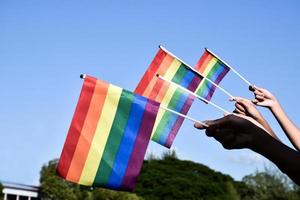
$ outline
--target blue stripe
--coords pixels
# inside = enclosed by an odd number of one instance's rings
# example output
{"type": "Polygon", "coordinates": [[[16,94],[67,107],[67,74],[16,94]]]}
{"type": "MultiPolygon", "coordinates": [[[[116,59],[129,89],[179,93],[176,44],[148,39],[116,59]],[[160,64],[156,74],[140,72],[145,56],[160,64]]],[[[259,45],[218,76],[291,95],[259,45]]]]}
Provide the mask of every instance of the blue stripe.
{"type": "MultiPolygon", "coordinates": [[[[171,116],[168,122],[166,127],[164,128],[159,141],[160,144],[165,144],[171,131],[177,120],[178,116],[172,113],[169,113],[171,116]]],[[[184,76],[181,82],[180,81],[180,85],[186,88],[189,86],[193,79],[195,75],[195,73],[190,70],[184,75],[184,76]]],[[[189,95],[187,92],[183,92],[180,96],[179,100],[175,108],[175,110],[180,113],[184,105],[188,99],[189,95]]]]}
{"type": "Polygon", "coordinates": [[[223,65],[221,65],[218,63],[219,64],[218,68],[219,67],[218,69],[210,78],[214,83],[221,74],[224,70],[225,70],[223,65]]]}
{"type": "MultiPolygon", "coordinates": [[[[169,112],[165,114],[168,114],[172,116],[169,119],[167,124],[163,130],[159,141],[160,144],[165,144],[167,140],[168,136],[170,133],[178,117],[178,115],[169,112]]],[[[175,110],[180,111],[183,107],[185,103],[188,98],[189,95],[185,94],[181,94],[177,105],[176,106],[175,110]]]]}
{"type": "Polygon", "coordinates": [[[188,88],[190,84],[196,75],[195,72],[194,72],[190,70],[188,70],[179,84],[180,85],[185,88],[188,88]]]}
{"type": "Polygon", "coordinates": [[[207,95],[208,95],[211,88],[213,86],[212,83],[208,82],[210,81],[204,80],[204,82],[202,86],[200,87],[205,87],[205,88],[200,95],[202,97],[206,99],[207,95]]]}
{"type": "Polygon", "coordinates": [[[114,163],[112,169],[109,179],[107,183],[107,186],[111,188],[119,188],[121,184],[127,168],[128,162],[132,153],[136,138],[138,134],[142,119],[143,114],[147,103],[146,98],[136,95],[132,105],[131,108],[129,118],[125,129],[123,135],[114,163]]]}

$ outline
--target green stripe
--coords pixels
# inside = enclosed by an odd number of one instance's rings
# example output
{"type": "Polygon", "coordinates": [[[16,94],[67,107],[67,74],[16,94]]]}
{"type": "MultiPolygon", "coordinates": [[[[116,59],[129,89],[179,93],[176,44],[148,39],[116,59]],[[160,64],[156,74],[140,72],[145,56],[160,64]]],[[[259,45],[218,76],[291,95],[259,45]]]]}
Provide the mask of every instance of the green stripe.
{"type": "Polygon", "coordinates": [[[202,85],[200,87],[196,92],[197,95],[202,97],[204,91],[207,89],[207,85],[208,81],[206,80],[202,80],[204,81],[202,85]]]}
{"type": "MultiPolygon", "coordinates": [[[[171,117],[171,113],[169,112],[164,112],[163,116],[156,129],[152,138],[152,140],[153,140],[158,142],[160,139],[162,133],[168,122],[170,117],[171,117]]],[[[174,83],[180,84],[186,73],[188,72],[184,65],[185,64],[181,64],[177,71],[172,79],[172,82],[176,82],[174,83]]],[[[178,101],[182,92],[180,89],[176,89],[167,107],[170,109],[174,110],[176,107],[178,101]]]]}
{"type": "MultiPolygon", "coordinates": [[[[152,140],[157,141],[159,141],[162,133],[168,122],[170,117],[172,116],[172,113],[170,112],[164,112],[163,116],[156,129],[154,134],[152,138],[152,140]]],[[[174,110],[175,109],[179,99],[182,93],[183,92],[179,90],[181,89],[176,89],[176,90],[169,103],[167,107],[170,109],[174,110]]]]}
{"type": "Polygon", "coordinates": [[[183,78],[187,72],[187,70],[184,65],[185,64],[181,64],[175,74],[171,81],[174,82],[178,84],[180,84],[183,78]]]}
{"type": "MultiPolygon", "coordinates": [[[[210,89],[211,88],[207,88],[209,87],[207,86],[212,84],[206,80],[203,80],[204,82],[201,86],[196,92],[196,94],[202,97],[203,97],[203,93],[210,89]]],[[[220,67],[222,66],[218,63],[220,62],[218,60],[209,72],[207,76],[206,76],[209,80],[219,68],[220,67]]]]}
{"type": "Polygon", "coordinates": [[[207,76],[207,78],[211,78],[221,66],[218,61],[217,61],[210,71],[207,76]]]}
{"type": "MultiPolygon", "coordinates": [[[[163,116],[156,129],[152,138],[152,140],[159,142],[161,135],[168,122],[170,117],[171,117],[171,113],[169,112],[164,112],[163,116]]],[[[174,82],[178,84],[180,84],[183,79],[185,75],[188,71],[184,65],[185,64],[181,64],[177,71],[172,79],[172,82],[174,82]]],[[[176,89],[167,107],[170,109],[174,110],[176,107],[178,101],[182,92],[180,89],[176,89]]]]}
{"type": "Polygon", "coordinates": [[[108,139],[106,143],[102,158],[101,159],[100,164],[98,168],[97,173],[95,177],[94,182],[105,184],[106,184],[108,180],[111,173],[112,167],[114,163],[115,159],[123,134],[125,128],[128,120],[132,103],[134,99],[134,95],[125,90],[122,90],[121,96],[118,105],[116,114],[110,131],[108,139]]]}

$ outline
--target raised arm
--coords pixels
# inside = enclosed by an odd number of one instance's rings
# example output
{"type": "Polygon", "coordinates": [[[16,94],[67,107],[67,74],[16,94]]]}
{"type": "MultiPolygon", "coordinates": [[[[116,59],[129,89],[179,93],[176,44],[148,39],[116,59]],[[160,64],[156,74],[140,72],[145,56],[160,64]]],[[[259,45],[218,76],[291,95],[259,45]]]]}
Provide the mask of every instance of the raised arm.
{"type": "Polygon", "coordinates": [[[290,120],[286,114],[278,101],[272,93],[265,89],[254,86],[253,89],[254,95],[255,93],[255,98],[252,102],[257,105],[269,108],[273,114],[283,130],[295,148],[299,151],[300,151],[300,131],[294,123],[290,120]]]}
{"type": "MultiPolygon", "coordinates": [[[[206,133],[208,137],[213,137],[221,143],[225,149],[237,149],[248,148],[262,155],[277,165],[280,170],[286,174],[296,183],[300,186],[300,153],[290,148],[279,141],[275,139],[268,134],[261,128],[255,124],[256,122],[249,118],[243,116],[239,116],[231,114],[219,119],[211,121],[206,121],[206,124],[208,124],[208,128],[206,128],[206,133]]],[[[205,128],[196,122],[195,127],[199,129],[205,128]]]]}

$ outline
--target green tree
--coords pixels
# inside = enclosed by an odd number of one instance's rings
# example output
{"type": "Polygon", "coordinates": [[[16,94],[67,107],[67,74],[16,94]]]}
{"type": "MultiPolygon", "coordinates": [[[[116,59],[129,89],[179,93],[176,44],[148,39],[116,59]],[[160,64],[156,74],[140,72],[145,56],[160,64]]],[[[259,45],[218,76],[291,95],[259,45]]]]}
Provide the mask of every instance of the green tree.
{"type": "Polygon", "coordinates": [[[245,176],[242,181],[248,186],[243,190],[239,190],[240,194],[243,199],[264,200],[274,200],[287,199],[289,200],[300,199],[299,192],[299,187],[296,185],[286,176],[276,169],[266,167],[264,171],[258,171],[253,174],[245,176]]]}
{"type": "Polygon", "coordinates": [[[55,200],[59,200],[63,199],[68,200],[76,200],[78,199],[76,195],[76,187],[75,187],[71,184],[63,180],[59,177],[56,174],[56,170],[57,160],[51,160],[53,161],[49,161],[48,165],[43,166],[40,175],[40,183],[41,189],[40,193],[42,198],[44,199],[55,200]]]}
{"type": "Polygon", "coordinates": [[[62,200],[60,199],[69,200],[132,200],[141,200],[142,198],[133,193],[112,191],[112,190],[98,188],[94,189],[90,187],[86,187],[71,183],[60,178],[56,173],[56,169],[58,160],[57,159],[50,161],[49,160],[48,164],[43,166],[40,173],[40,181],[41,191],[40,191],[42,199],[51,200],[62,200]]]}
{"type": "Polygon", "coordinates": [[[233,179],[229,176],[214,171],[203,165],[189,161],[178,160],[175,150],[163,153],[162,159],[153,159],[145,161],[135,189],[134,192],[141,196],[146,200],[173,199],[229,199],[240,199],[235,187],[233,179]]]}

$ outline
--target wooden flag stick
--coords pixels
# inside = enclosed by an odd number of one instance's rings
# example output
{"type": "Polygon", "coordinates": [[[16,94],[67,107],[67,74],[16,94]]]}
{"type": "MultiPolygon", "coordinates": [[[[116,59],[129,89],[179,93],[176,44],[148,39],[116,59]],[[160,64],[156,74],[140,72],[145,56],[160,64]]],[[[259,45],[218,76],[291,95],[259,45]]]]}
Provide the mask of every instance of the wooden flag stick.
{"type": "Polygon", "coordinates": [[[161,108],[165,110],[180,116],[185,118],[186,119],[187,119],[193,122],[198,123],[205,127],[209,127],[208,126],[207,124],[197,120],[193,118],[183,114],[170,109],[162,105],[160,105],[160,109],[161,108]]]}
{"type": "Polygon", "coordinates": [[[171,56],[175,58],[181,62],[191,70],[195,73],[197,74],[212,84],[216,87],[218,88],[228,96],[231,98],[234,98],[234,96],[214,82],[203,75],[199,72],[197,71],[189,65],[179,58],[170,52],[165,48],[163,46],[159,45],[159,48],[171,55],[171,56]]]}
{"type": "MultiPolygon", "coordinates": [[[[193,122],[198,123],[205,127],[208,127],[208,125],[204,123],[193,118],[183,114],[170,109],[162,105],[159,106],[159,107],[167,111],[175,114],[180,116],[193,122]]],[[[86,74],[81,74],[80,77],[81,79],[85,79],[86,78],[86,74]]]]}
{"type": "Polygon", "coordinates": [[[227,114],[230,114],[230,112],[229,112],[223,108],[210,101],[209,101],[206,99],[189,90],[178,84],[166,79],[158,74],[157,73],[157,77],[169,83],[174,85],[179,88],[199,99],[209,104],[218,109],[227,114]]]}
{"type": "Polygon", "coordinates": [[[228,67],[237,75],[245,82],[250,86],[252,86],[252,84],[244,77],[232,67],[227,63],[224,61],[214,53],[210,50],[207,48],[204,49],[219,60],[225,65],[228,67]]]}

